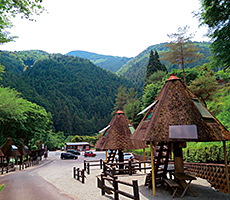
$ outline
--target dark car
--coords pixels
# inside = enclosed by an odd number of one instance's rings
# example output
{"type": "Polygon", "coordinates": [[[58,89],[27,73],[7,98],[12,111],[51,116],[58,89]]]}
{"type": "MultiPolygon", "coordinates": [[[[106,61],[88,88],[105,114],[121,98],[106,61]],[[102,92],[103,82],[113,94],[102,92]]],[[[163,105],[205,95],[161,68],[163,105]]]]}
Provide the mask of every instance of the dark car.
{"type": "Polygon", "coordinates": [[[70,149],[66,151],[69,153],[71,153],[76,155],[80,155],[80,152],[76,150],[70,149]]]}
{"type": "Polygon", "coordinates": [[[71,153],[61,153],[61,159],[77,159],[78,157],[78,156],[71,153]]]}
{"type": "Polygon", "coordinates": [[[91,151],[86,151],[84,155],[86,157],[95,157],[97,155],[91,151]]]}

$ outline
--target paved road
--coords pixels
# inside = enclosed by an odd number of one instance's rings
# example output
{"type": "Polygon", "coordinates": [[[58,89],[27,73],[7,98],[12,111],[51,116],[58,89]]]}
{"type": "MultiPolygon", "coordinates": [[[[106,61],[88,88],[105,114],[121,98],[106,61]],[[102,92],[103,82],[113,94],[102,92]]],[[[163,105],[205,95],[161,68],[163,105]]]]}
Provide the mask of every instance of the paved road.
{"type": "MultiPolygon", "coordinates": [[[[38,173],[53,165],[57,167],[63,167],[67,165],[74,166],[80,167],[83,162],[84,156],[79,156],[79,159],[75,160],[60,160],[60,152],[50,152],[49,157],[43,164],[36,166],[25,169],[27,170],[21,171],[11,172],[11,173],[0,176],[0,185],[5,184],[7,185],[4,188],[0,193],[0,200],[58,200],[70,200],[74,199],[68,196],[58,189],[53,185],[41,177],[38,173]]],[[[104,158],[104,153],[98,153],[96,158],[104,158]]],[[[88,160],[93,158],[85,158],[88,160]]]]}

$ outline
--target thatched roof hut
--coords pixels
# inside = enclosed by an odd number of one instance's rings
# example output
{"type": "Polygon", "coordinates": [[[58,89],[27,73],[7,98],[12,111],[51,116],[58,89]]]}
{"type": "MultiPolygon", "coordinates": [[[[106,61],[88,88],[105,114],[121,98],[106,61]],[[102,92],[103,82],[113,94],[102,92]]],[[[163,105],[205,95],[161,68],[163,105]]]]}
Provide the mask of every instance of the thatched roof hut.
{"type": "Polygon", "coordinates": [[[155,100],[155,102],[149,107],[148,111],[137,128],[134,134],[134,138],[138,140],[151,141],[178,142],[191,141],[195,141],[199,142],[202,141],[206,142],[211,141],[223,141],[230,140],[230,134],[228,130],[221,124],[211,112],[207,110],[196,96],[183,84],[179,78],[172,74],[165,84],[155,100]]]}
{"type": "Polygon", "coordinates": [[[106,128],[102,130],[103,134],[102,135],[96,143],[94,148],[98,148],[104,150],[126,150],[137,149],[146,148],[145,142],[144,141],[140,142],[134,142],[136,141],[132,139],[132,133],[135,129],[134,128],[126,116],[123,111],[119,110],[117,112],[109,124],[106,128]]]}
{"type": "Polygon", "coordinates": [[[17,148],[14,144],[13,140],[10,138],[8,138],[1,148],[0,148],[3,153],[6,157],[16,156],[20,156],[21,155],[17,148]]]}
{"type": "Polygon", "coordinates": [[[21,155],[30,155],[31,154],[31,150],[25,145],[24,146],[24,142],[22,139],[20,146],[19,147],[19,151],[21,155]]]}

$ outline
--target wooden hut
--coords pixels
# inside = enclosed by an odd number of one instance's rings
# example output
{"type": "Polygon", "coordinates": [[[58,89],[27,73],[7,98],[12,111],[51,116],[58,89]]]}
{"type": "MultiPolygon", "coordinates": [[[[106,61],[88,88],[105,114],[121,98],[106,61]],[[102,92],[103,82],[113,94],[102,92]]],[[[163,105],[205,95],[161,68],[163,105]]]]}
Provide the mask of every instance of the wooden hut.
{"type": "Polygon", "coordinates": [[[24,144],[24,140],[21,140],[21,143],[19,147],[19,151],[21,155],[20,158],[20,163],[23,167],[24,169],[24,156],[27,156],[27,166],[29,163],[29,155],[31,155],[31,150],[24,144]]]}
{"type": "Polygon", "coordinates": [[[7,160],[8,165],[10,163],[10,159],[11,157],[15,159],[16,160],[20,155],[21,157],[21,155],[17,148],[14,144],[13,140],[10,138],[8,138],[4,144],[0,148],[7,160]]]}
{"type": "Polygon", "coordinates": [[[115,154],[116,150],[118,150],[119,157],[119,161],[123,163],[123,150],[141,149],[147,147],[144,141],[138,142],[134,142],[136,141],[132,139],[132,133],[133,133],[135,129],[134,128],[122,110],[118,110],[107,127],[101,131],[102,135],[96,143],[95,148],[108,151],[108,150],[112,151],[108,161],[112,160],[113,161],[115,154]]]}
{"type": "MultiPolygon", "coordinates": [[[[216,141],[223,141],[230,140],[230,133],[216,118],[184,84],[183,84],[179,78],[172,74],[165,84],[155,100],[146,110],[146,113],[136,130],[134,135],[135,139],[149,142],[152,150],[153,143],[160,142],[164,144],[172,144],[174,151],[174,163],[176,172],[184,172],[183,162],[182,147],[185,147],[187,141],[205,142],[216,141]]],[[[155,175],[153,172],[152,176],[153,176],[152,180],[155,181],[155,175]]],[[[158,166],[156,166],[155,171],[157,170],[158,166]]],[[[153,182],[153,187],[156,185],[153,182]]],[[[152,165],[154,164],[152,160],[152,165]]]]}

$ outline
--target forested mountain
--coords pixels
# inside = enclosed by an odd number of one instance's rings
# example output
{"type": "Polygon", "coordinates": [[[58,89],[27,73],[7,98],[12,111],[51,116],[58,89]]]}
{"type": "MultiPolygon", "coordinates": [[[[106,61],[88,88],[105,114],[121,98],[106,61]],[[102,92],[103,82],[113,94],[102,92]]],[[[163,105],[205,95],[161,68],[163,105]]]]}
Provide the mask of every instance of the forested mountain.
{"type": "Polygon", "coordinates": [[[1,65],[5,66],[5,72],[0,83],[5,87],[9,87],[14,88],[21,93],[22,97],[43,107],[52,114],[55,131],[62,131],[68,134],[89,135],[96,132],[105,126],[111,119],[111,113],[113,109],[115,99],[115,95],[118,87],[123,86],[129,88],[133,85],[126,79],[118,76],[93,64],[89,60],[77,57],[61,55],[52,55],[39,51],[36,53],[35,51],[19,52],[11,52],[3,51],[1,54],[0,60],[1,65]]]}
{"type": "Polygon", "coordinates": [[[116,72],[125,64],[132,58],[123,57],[115,56],[103,55],[89,52],[83,51],[72,51],[66,54],[67,55],[75,56],[88,59],[94,63],[96,65],[104,69],[111,70],[109,71],[116,72]]]}
{"type": "MultiPolygon", "coordinates": [[[[162,52],[168,51],[169,49],[163,45],[167,43],[160,43],[162,44],[153,45],[149,47],[138,55],[130,60],[121,68],[117,71],[117,74],[125,76],[128,79],[134,84],[139,87],[143,87],[145,78],[146,71],[146,67],[148,64],[149,59],[149,55],[151,51],[157,51],[159,55],[162,52]]],[[[200,49],[200,53],[204,53],[204,57],[192,63],[188,64],[185,65],[185,68],[192,68],[196,66],[201,66],[205,63],[211,62],[210,61],[208,57],[211,55],[209,47],[210,43],[206,42],[196,42],[197,45],[200,49]]],[[[164,63],[168,71],[170,72],[172,68],[178,69],[178,65],[173,65],[168,62],[162,62],[164,63]]]]}

